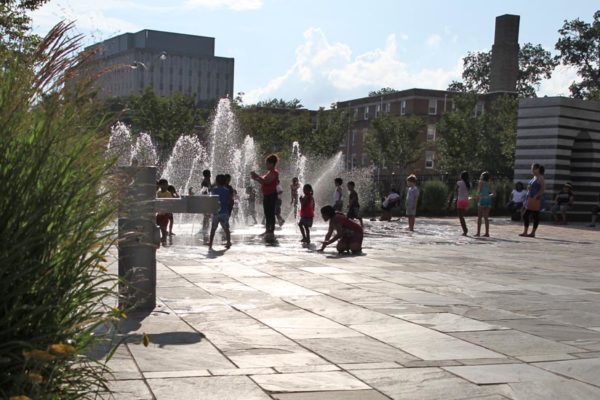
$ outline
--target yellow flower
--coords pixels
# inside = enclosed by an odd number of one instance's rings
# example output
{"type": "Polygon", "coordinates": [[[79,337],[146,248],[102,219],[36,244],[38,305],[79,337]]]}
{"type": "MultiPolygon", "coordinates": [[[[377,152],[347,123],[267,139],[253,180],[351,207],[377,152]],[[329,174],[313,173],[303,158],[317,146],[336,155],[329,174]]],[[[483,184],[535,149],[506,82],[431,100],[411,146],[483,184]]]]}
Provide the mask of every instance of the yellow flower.
{"type": "Polygon", "coordinates": [[[53,360],[55,357],[51,354],[46,351],[33,349],[35,350],[27,351],[23,351],[23,356],[27,359],[31,358],[34,359],[40,360],[49,361],[53,360]]]}
{"type": "Polygon", "coordinates": [[[145,333],[143,333],[143,339],[142,341],[144,346],[147,347],[148,347],[148,346],[150,342],[149,336],[145,333]]]}
{"type": "Polygon", "coordinates": [[[34,382],[39,383],[43,382],[44,379],[43,379],[42,375],[38,374],[39,373],[30,372],[28,375],[29,379],[34,382]]]}
{"type": "Polygon", "coordinates": [[[55,354],[61,356],[68,356],[72,354],[76,351],[74,346],[67,344],[53,344],[49,346],[50,351],[55,354]]]}
{"type": "Polygon", "coordinates": [[[9,400],[33,400],[29,397],[24,395],[20,395],[18,396],[13,396],[9,397],[9,400]]]}

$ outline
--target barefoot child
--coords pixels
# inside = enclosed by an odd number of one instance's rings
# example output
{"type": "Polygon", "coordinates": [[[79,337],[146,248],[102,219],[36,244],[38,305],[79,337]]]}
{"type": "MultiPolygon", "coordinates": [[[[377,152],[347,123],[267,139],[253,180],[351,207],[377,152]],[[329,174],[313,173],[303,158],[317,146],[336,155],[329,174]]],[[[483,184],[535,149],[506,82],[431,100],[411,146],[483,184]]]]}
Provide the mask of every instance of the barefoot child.
{"type": "MultiPolygon", "coordinates": [[[[169,219],[169,229],[168,227],[169,232],[169,236],[171,236],[175,235],[172,231],[173,226],[174,222],[174,218],[172,213],[168,213],[169,219]]],[[[179,198],[180,197],[175,188],[173,185],[169,185],[167,189],[171,194],[171,197],[175,198],[179,198]]]]}
{"type": "Polygon", "coordinates": [[[275,216],[275,211],[277,200],[277,187],[279,180],[279,173],[276,168],[278,157],[273,154],[266,158],[265,162],[267,171],[262,177],[252,170],[251,175],[252,179],[260,183],[263,196],[263,205],[265,220],[265,236],[267,240],[271,241],[275,239],[274,234],[276,217],[275,216]]]}
{"type": "Polygon", "coordinates": [[[343,193],[342,188],[343,180],[340,178],[335,178],[334,182],[335,184],[335,189],[333,199],[333,207],[335,211],[340,211],[340,213],[343,209],[343,193]]]}
{"type": "Polygon", "coordinates": [[[300,188],[300,184],[298,179],[299,178],[295,177],[292,180],[292,184],[290,185],[291,195],[291,204],[293,208],[293,214],[295,217],[298,213],[298,192],[300,188]]]}
{"type": "Polygon", "coordinates": [[[408,228],[410,231],[414,231],[414,228],[416,216],[416,211],[419,194],[419,190],[416,186],[417,182],[417,177],[413,174],[407,177],[407,187],[406,204],[406,215],[408,219],[408,228]]]}
{"type": "Polygon", "coordinates": [[[329,245],[338,241],[337,248],[338,253],[351,252],[354,254],[360,254],[362,250],[363,233],[363,229],[360,225],[346,217],[343,213],[335,211],[332,206],[326,206],[321,209],[321,214],[324,220],[329,223],[329,229],[319,251],[323,251],[329,245]]]}
{"type": "MultiPolygon", "coordinates": [[[[171,213],[159,212],[156,215],[156,222],[160,229],[161,235],[161,243],[165,244],[167,241],[168,231],[168,227],[171,213]]],[[[173,197],[171,193],[168,189],[169,185],[167,179],[160,179],[158,182],[158,189],[156,195],[157,198],[171,198],[173,197]]]]}
{"type": "Polygon", "coordinates": [[[465,219],[465,214],[469,206],[469,193],[471,186],[468,171],[463,171],[460,176],[460,180],[456,184],[456,206],[457,212],[463,232],[463,236],[467,236],[468,230],[465,219]]]}
{"type": "Polygon", "coordinates": [[[315,204],[313,196],[313,190],[311,184],[305,184],[303,188],[303,195],[300,199],[300,219],[298,225],[300,229],[302,236],[301,242],[308,244],[310,243],[310,228],[312,227],[314,215],[315,208],[315,204]]]}
{"type": "Polygon", "coordinates": [[[352,180],[347,183],[347,188],[349,192],[349,196],[348,197],[349,201],[348,208],[347,217],[351,219],[357,219],[363,228],[363,221],[360,215],[360,207],[358,195],[355,189],[355,184],[352,180]]]}
{"type": "Polygon", "coordinates": [[[485,223],[485,232],[484,236],[489,238],[489,215],[492,203],[492,197],[494,194],[491,189],[489,181],[490,181],[490,173],[486,171],[481,174],[478,186],[478,190],[477,194],[478,200],[478,211],[477,228],[477,232],[475,236],[480,236],[480,232],[482,223],[482,217],[485,223]]]}
{"type": "Polygon", "coordinates": [[[213,247],[214,236],[219,224],[220,224],[225,232],[226,238],[226,248],[230,248],[231,246],[229,223],[230,211],[230,201],[231,193],[226,186],[226,179],[224,175],[217,175],[216,180],[216,185],[212,190],[212,194],[219,197],[219,203],[220,207],[218,213],[213,214],[209,241],[209,250],[212,251],[213,247]]]}

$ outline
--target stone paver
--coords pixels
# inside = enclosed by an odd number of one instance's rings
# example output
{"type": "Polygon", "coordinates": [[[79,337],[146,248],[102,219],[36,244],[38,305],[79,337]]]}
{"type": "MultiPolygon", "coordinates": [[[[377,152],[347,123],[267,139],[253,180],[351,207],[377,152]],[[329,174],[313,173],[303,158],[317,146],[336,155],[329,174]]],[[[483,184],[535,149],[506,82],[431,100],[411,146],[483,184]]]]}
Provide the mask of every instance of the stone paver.
{"type": "MultiPolygon", "coordinates": [[[[404,224],[368,222],[363,256],[339,257],[331,250],[322,254],[300,246],[293,226],[278,232],[278,245],[266,247],[257,236],[260,228],[234,229],[232,249],[209,256],[199,237],[191,235],[192,227],[177,225],[173,244],[157,251],[157,310],[148,316],[130,315],[120,328],[126,339],[108,364],[114,374],[110,384],[116,399],[200,399],[361,400],[403,399],[560,400],[600,398],[600,278],[598,259],[599,231],[542,225],[536,239],[517,237],[521,227],[499,218],[492,221],[492,238],[461,237],[457,220],[418,218],[416,233],[405,232],[404,224]],[[140,341],[145,332],[152,342],[145,348],[140,341]]],[[[324,226],[318,223],[312,233],[315,242],[324,236],[324,226]]]]}

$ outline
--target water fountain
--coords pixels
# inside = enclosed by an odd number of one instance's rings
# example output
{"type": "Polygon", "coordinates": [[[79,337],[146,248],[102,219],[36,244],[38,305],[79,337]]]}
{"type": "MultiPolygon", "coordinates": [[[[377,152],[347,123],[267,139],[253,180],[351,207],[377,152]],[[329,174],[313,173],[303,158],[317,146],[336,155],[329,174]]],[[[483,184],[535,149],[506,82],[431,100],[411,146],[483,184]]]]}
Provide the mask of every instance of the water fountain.
{"type": "MultiPolygon", "coordinates": [[[[190,187],[198,195],[203,169],[209,169],[214,177],[218,174],[229,173],[232,177],[231,184],[239,195],[239,220],[244,221],[247,214],[246,189],[253,185],[258,192],[257,184],[250,179],[250,171],[261,171],[263,166],[258,161],[257,146],[253,138],[249,136],[243,137],[229,99],[220,99],[208,132],[207,144],[203,145],[197,136],[182,135],[177,141],[158,176],[166,178],[181,194],[187,194],[190,187]]],[[[283,191],[283,213],[290,221],[295,219],[290,204],[290,186],[292,177],[297,176],[301,184],[309,183],[313,186],[317,209],[331,203],[333,192],[333,179],[340,176],[345,181],[354,180],[363,207],[372,199],[373,191],[372,172],[370,168],[345,171],[344,160],[341,151],[329,159],[303,155],[299,142],[293,142],[290,160],[282,160],[280,167],[283,191]]],[[[128,128],[121,122],[113,127],[107,153],[119,157],[118,166],[130,165],[132,159],[136,159],[140,166],[156,165],[158,161],[155,148],[148,134],[142,133],[134,140],[128,128]]],[[[185,222],[192,222],[196,217],[185,218],[185,222]]],[[[262,208],[257,204],[257,211],[262,208]]]]}

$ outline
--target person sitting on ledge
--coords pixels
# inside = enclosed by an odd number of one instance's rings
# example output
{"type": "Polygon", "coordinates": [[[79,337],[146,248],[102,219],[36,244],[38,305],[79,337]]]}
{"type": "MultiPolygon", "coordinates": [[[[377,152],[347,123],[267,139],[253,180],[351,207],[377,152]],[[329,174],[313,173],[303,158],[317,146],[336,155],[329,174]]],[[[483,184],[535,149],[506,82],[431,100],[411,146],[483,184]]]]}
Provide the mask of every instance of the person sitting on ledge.
{"type": "Polygon", "coordinates": [[[511,212],[512,215],[519,217],[514,220],[520,220],[520,213],[523,207],[523,205],[527,197],[527,191],[524,190],[524,186],[522,182],[516,182],[515,187],[512,191],[510,199],[506,206],[507,210],[511,212]]]}
{"type": "Polygon", "coordinates": [[[362,250],[363,232],[363,228],[357,223],[348,218],[342,213],[335,211],[333,207],[328,205],[321,209],[321,214],[324,221],[329,223],[329,229],[322,244],[320,251],[324,251],[327,246],[338,241],[336,248],[339,253],[350,252],[354,254],[360,254],[362,250]],[[335,230],[335,236],[333,234],[335,230]]]}
{"type": "Polygon", "coordinates": [[[567,225],[567,218],[566,214],[568,210],[572,207],[574,201],[574,197],[571,184],[567,182],[563,187],[559,193],[555,196],[553,208],[552,206],[551,211],[555,224],[567,225]],[[559,220],[557,214],[560,212],[562,218],[563,219],[559,220]]]}
{"type": "Polygon", "coordinates": [[[382,208],[383,212],[381,218],[380,216],[380,221],[391,221],[391,209],[399,205],[401,197],[397,190],[394,188],[392,188],[389,195],[383,200],[382,204],[382,208]]]}

